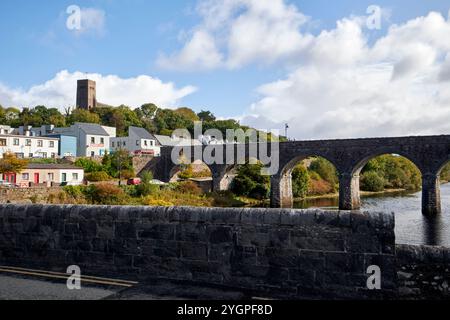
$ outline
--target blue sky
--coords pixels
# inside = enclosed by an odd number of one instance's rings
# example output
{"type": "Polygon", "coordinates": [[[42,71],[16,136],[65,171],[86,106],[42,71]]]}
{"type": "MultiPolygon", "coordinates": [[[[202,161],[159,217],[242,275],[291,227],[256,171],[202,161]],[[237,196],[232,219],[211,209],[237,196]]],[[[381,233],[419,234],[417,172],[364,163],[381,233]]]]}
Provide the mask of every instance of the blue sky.
{"type": "MultiPolygon", "coordinates": [[[[215,39],[218,47],[226,40],[218,39],[221,35],[220,27],[212,30],[205,26],[205,15],[199,12],[199,6],[206,1],[91,0],[52,1],[2,0],[0,4],[0,37],[2,45],[0,52],[0,83],[4,88],[0,93],[0,104],[5,105],[28,99],[11,98],[15,95],[31,95],[30,88],[41,85],[54,78],[59,71],[66,70],[71,74],[77,72],[97,73],[103,76],[114,75],[121,79],[133,79],[144,74],[165,83],[173,83],[174,90],[190,87],[196,87],[181,97],[161,99],[177,105],[188,106],[195,110],[208,109],[223,117],[244,117],[253,112],[256,117],[262,116],[255,109],[255,105],[265,109],[264,98],[271,98],[274,89],[260,89],[265,86],[290,79],[300,68],[310,67],[303,60],[303,53],[289,52],[267,60],[252,52],[252,58],[230,68],[227,60],[232,61],[231,54],[221,47],[218,51],[222,53],[224,61],[213,66],[202,68],[197,64],[184,68],[174,62],[174,68],[168,68],[161,63],[161,57],[175,57],[198,29],[203,29],[215,39]],[[102,22],[79,34],[66,28],[66,7],[74,4],[83,9],[89,8],[105,14],[102,22]]],[[[387,36],[388,28],[393,24],[402,25],[413,19],[427,16],[430,11],[436,11],[446,19],[450,8],[449,0],[409,1],[362,1],[358,0],[324,1],[276,0],[281,2],[284,9],[289,7],[309,18],[308,22],[300,25],[299,32],[316,38],[323,30],[335,30],[337,21],[347,17],[366,16],[367,6],[374,4],[382,8],[384,13],[381,30],[363,30],[369,48],[379,39],[387,36]]],[[[294,121],[288,116],[273,120],[269,113],[265,120],[256,121],[255,125],[278,125],[284,121],[294,121]]],[[[388,59],[384,58],[365,64],[374,66],[388,61],[394,65],[399,58],[388,59]]],[[[226,20],[231,25],[239,21],[240,10],[226,20]]],[[[434,65],[444,59],[447,48],[444,44],[434,65]]],[[[315,109],[310,100],[299,102],[305,110],[315,109]]],[[[210,0],[216,6],[221,7],[221,1],[210,0]]],[[[324,135],[317,128],[314,137],[324,135]]],[[[153,97],[144,95],[143,100],[151,101],[153,97]]],[[[106,103],[110,97],[99,97],[106,103]]],[[[241,11],[251,10],[245,7],[239,7],[241,11]]],[[[52,101],[47,95],[43,102],[52,101]]],[[[355,71],[356,65],[346,67],[355,71]]],[[[249,47],[254,45],[249,38],[249,47]]],[[[349,135],[344,132],[336,135],[349,135]]],[[[362,133],[370,136],[372,132],[362,133]]],[[[242,34],[242,40],[248,35],[242,34]]],[[[332,110],[322,110],[326,113],[332,110]]]]}

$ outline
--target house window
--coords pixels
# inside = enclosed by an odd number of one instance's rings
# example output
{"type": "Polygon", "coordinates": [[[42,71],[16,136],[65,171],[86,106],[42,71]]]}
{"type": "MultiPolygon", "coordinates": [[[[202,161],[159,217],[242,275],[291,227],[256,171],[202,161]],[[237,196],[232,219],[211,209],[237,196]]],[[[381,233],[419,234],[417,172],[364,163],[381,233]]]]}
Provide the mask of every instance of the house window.
{"type": "Polygon", "coordinates": [[[62,173],[62,182],[67,182],[67,174],[66,173],[62,173]]]}
{"type": "Polygon", "coordinates": [[[111,143],[113,148],[115,147],[115,142],[113,142],[111,143]]]}
{"type": "Polygon", "coordinates": [[[153,146],[154,145],[154,141],[152,139],[150,142],[150,146],[153,146]]]}
{"type": "Polygon", "coordinates": [[[94,157],[95,156],[95,152],[93,151],[91,151],[91,157],[94,157]]]}
{"type": "Polygon", "coordinates": [[[126,146],[126,142],[124,140],[123,142],[123,146],[126,146]]]}
{"type": "Polygon", "coordinates": [[[43,147],[43,141],[42,140],[38,140],[37,146],[39,147],[43,147]]]}
{"type": "Polygon", "coordinates": [[[17,138],[14,138],[13,143],[14,146],[19,146],[20,142],[21,141],[17,138]]]}
{"type": "Polygon", "coordinates": [[[33,153],[29,153],[29,158],[33,158],[33,153]]]}
{"type": "Polygon", "coordinates": [[[56,154],[55,153],[51,153],[51,158],[56,158],[56,154]]]}
{"type": "Polygon", "coordinates": [[[104,138],[100,138],[101,145],[102,144],[104,144],[104,138]]]}
{"type": "Polygon", "coordinates": [[[47,158],[48,156],[49,155],[45,152],[40,154],[42,155],[42,158],[47,158]]]}
{"type": "Polygon", "coordinates": [[[54,174],[52,173],[48,173],[48,181],[53,182],[54,180],[54,174]]]}
{"type": "Polygon", "coordinates": [[[6,146],[7,142],[7,140],[5,139],[0,139],[0,146],[6,146]]]}
{"type": "Polygon", "coordinates": [[[77,181],[78,181],[78,173],[72,173],[72,180],[77,181]]]}
{"type": "Polygon", "coordinates": [[[91,143],[94,144],[95,144],[95,137],[91,137],[91,143]]]}
{"type": "Polygon", "coordinates": [[[27,181],[29,180],[29,173],[23,173],[22,176],[22,180],[27,181]]]}
{"type": "Polygon", "coordinates": [[[144,145],[147,146],[148,144],[147,140],[144,140],[144,145]]]}
{"type": "Polygon", "coordinates": [[[31,139],[26,139],[26,146],[31,146],[32,144],[32,143],[31,139]]]}
{"type": "Polygon", "coordinates": [[[54,146],[54,141],[50,141],[49,143],[49,147],[53,148],[54,146]]]}
{"type": "Polygon", "coordinates": [[[140,141],[138,140],[136,140],[136,146],[139,146],[140,145],[140,141]]]}

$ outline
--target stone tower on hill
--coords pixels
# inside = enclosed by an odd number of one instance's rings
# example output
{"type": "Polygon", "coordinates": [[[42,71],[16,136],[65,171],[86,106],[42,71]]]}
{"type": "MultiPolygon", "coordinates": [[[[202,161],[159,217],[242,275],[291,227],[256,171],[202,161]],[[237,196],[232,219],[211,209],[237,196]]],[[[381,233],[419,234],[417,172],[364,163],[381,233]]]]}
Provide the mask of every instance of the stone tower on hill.
{"type": "Polygon", "coordinates": [[[77,108],[88,110],[97,107],[96,92],[96,82],[88,79],[82,80],[77,80],[77,95],[76,104],[77,108]]]}

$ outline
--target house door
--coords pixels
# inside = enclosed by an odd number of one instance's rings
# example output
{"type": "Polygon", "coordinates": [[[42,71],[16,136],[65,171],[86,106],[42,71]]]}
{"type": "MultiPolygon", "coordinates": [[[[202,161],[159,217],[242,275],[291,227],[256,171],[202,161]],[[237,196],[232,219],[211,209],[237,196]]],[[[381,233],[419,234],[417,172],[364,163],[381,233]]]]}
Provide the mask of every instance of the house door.
{"type": "Polygon", "coordinates": [[[34,182],[35,184],[39,184],[39,173],[34,173],[34,182]]]}
{"type": "Polygon", "coordinates": [[[12,173],[5,173],[4,176],[4,181],[14,184],[16,183],[16,174],[12,173]]]}

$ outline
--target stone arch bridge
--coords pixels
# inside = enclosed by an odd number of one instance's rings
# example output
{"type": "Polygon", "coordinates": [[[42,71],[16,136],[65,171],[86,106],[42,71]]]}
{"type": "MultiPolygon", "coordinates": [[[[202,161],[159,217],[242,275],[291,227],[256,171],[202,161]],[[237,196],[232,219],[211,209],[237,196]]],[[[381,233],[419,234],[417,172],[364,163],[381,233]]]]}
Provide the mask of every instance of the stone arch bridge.
{"type": "MultiPolygon", "coordinates": [[[[423,214],[435,214],[441,212],[440,195],[440,172],[444,166],[450,159],[450,135],[443,135],[439,136],[423,136],[329,140],[282,142],[278,144],[265,144],[269,154],[279,151],[279,164],[277,170],[271,174],[271,207],[292,207],[293,203],[291,176],[292,170],[297,163],[311,156],[319,156],[327,159],[334,165],[339,173],[339,209],[344,210],[356,210],[360,208],[359,174],[364,166],[370,159],[385,154],[397,154],[406,158],[413,162],[421,172],[423,184],[422,208],[423,214]]],[[[261,151],[262,144],[199,146],[189,147],[191,161],[203,160],[205,152],[210,154],[212,147],[214,153],[220,154],[220,160],[208,165],[212,173],[212,191],[224,190],[227,184],[223,182],[231,170],[235,167],[235,163],[227,161],[229,157],[225,151],[229,148],[232,152],[235,160],[243,154],[246,159],[250,158],[250,149],[255,148],[261,151]],[[246,148],[244,153],[239,153],[242,148],[246,148]]],[[[155,178],[165,182],[169,181],[176,165],[172,160],[171,155],[174,147],[163,147],[160,158],[155,158],[146,168],[154,173],[155,178]]]]}

